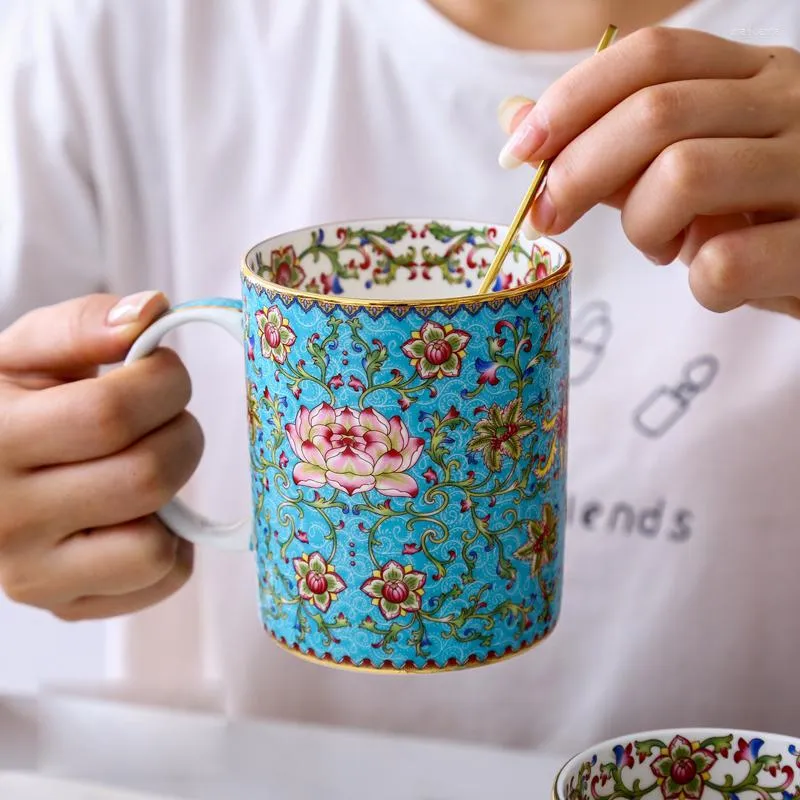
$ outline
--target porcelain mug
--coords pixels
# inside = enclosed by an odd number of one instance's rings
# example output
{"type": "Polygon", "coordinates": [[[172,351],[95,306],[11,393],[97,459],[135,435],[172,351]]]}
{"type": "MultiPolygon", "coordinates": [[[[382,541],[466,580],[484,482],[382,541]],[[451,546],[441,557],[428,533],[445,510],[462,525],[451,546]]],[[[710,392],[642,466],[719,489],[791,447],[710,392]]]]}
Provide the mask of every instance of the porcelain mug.
{"type": "Polygon", "coordinates": [[[800,738],[758,732],[717,728],[676,728],[622,736],[598,744],[575,756],[557,774],[551,800],[610,800],[621,798],[628,800],[789,800],[800,796],[800,738]]]}
{"type": "Polygon", "coordinates": [[[261,613],[266,630],[282,645],[300,655],[332,665],[396,672],[435,671],[483,664],[521,652],[547,636],[557,622],[561,596],[566,466],[565,462],[571,261],[567,252],[553,240],[517,241],[491,294],[475,295],[505,231],[503,227],[455,221],[414,219],[325,225],[276,236],[252,248],[241,266],[242,299],[209,299],[177,305],[156,321],[131,348],[126,364],[151,353],[168,331],[194,320],[216,323],[245,345],[253,519],[225,526],[201,517],[176,498],[159,515],[176,534],[194,542],[253,549],[259,572],[261,613]]]}

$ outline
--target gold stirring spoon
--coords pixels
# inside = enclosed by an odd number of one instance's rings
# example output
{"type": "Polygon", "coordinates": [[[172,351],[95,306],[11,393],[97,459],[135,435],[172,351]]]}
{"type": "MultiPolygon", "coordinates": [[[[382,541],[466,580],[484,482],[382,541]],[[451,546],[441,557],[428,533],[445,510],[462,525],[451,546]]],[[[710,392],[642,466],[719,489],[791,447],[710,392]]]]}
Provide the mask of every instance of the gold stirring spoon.
{"type": "MultiPolygon", "coordinates": [[[[483,294],[489,293],[517,237],[520,228],[524,220],[531,209],[538,192],[548,172],[552,159],[548,159],[540,162],[532,181],[511,223],[501,244],[497,250],[490,266],[480,285],[478,293],[483,294]]],[[[615,39],[618,29],[616,25],[608,25],[597,47],[595,52],[598,53],[610,46],[615,39]]]]}

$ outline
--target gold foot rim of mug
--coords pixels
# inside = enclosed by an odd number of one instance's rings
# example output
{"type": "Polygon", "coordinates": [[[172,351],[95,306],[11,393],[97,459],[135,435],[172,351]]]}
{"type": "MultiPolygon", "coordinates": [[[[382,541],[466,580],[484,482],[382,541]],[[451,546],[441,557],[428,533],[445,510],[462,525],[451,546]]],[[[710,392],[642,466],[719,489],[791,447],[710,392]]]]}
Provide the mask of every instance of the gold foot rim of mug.
{"type": "Polygon", "coordinates": [[[550,629],[528,643],[516,649],[508,648],[499,654],[493,652],[484,659],[471,658],[464,662],[459,662],[453,659],[444,665],[440,665],[428,663],[422,667],[411,664],[399,667],[390,664],[378,665],[369,660],[357,664],[348,658],[338,661],[334,660],[328,653],[320,657],[312,651],[307,652],[301,651],[297,645],[292,645],[265,628],[268,634],[279,647],[292,655],[305,661],[330,668],[353,672],[365,672],[377,674],[400,675],[414,675],[458,671],[488,666],[525,654],[547,639],[552,633],[555,627],[555,621],[550,629]]]}

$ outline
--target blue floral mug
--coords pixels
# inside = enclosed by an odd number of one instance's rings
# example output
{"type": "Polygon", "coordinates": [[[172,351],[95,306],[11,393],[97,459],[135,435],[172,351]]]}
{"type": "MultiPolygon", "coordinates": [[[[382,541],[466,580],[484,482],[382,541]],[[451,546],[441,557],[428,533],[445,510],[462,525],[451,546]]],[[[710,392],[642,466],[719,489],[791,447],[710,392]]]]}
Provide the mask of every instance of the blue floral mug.
{"type": "Polygon", "coordinates": [[[568,253],[552,240],[517,241],[490,295],[477,296],[477,287],[505,233],[499,226],[440,220],[382,220],[310,228],[277,236],[252,248],[241,267],[242,300],[210,299],[177,305],[160,318],[134,344],[126,363],[150,354],[167,332],[190,321],[218,323],[245,346],[253,505],[253,519],[226,526],[204,519],[175,498],[159,515],[176,534],[194,542],[253,549],[258,564],[263,624],[279,645],[326,664],[384,671],[426,672],[485,664],[519,653],[543,639],[554,628],[560,609],[565,511],[567,390],[571,263],[568,253]]]}

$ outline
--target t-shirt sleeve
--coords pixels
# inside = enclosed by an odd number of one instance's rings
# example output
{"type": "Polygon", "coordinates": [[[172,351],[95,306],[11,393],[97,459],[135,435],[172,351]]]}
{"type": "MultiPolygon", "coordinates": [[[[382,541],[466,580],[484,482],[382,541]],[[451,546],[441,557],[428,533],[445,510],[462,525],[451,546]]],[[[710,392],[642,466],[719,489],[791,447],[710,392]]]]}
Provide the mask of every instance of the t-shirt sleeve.
{"type": "Polygon", "coordinates": [[[0,31],[0,236],[0,330],[29,309],[99,290],[103,287],[103,251],[91,170],[90,141],[82,108],[79,56],[84,40],[78,27],[83,23],[72,3],[55,3],[39,0],[21,3],[0,31]]]}

